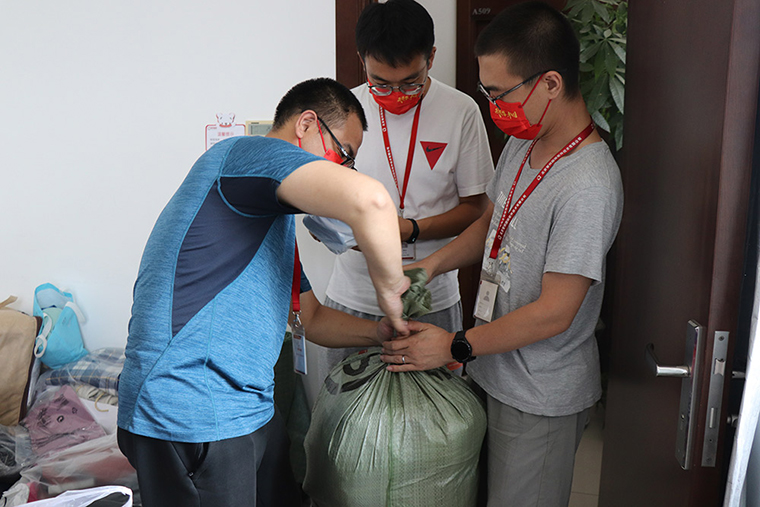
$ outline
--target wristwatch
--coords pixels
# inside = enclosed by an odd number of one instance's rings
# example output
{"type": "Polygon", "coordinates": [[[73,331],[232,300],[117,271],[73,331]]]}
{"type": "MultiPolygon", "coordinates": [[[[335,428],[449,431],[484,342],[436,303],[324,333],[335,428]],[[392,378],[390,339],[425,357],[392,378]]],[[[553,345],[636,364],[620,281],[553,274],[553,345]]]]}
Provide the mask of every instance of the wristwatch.
{"type": "Polygon", "coordinates": [[[412,223],[413,229],[413,230],[410,236],[407,240],[406,243],[412,244],[416,242],[418,238],[420,230],[416,220],[410,218],[406,220],[408,220],[412,223]]]}
{"type": "Polygon", "coordinates": [[[457,331],[451,345],[451,356],[457,361],[461,363],[465,363],[476,359],[476,357],[472,355],[472,347],[466,338],[465,331],[457,331]]]}

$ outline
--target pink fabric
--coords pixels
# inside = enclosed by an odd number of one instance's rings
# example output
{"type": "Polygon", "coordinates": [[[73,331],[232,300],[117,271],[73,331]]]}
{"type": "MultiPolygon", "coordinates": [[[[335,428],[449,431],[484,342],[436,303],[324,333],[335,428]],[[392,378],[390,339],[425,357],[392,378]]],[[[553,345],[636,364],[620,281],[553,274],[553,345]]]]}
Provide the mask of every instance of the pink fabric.
{"type": "Polygon", "coordinates": [[[62,387],[49,399],[37,402],[24,420],[24,424],[28,429],[33,450],[40,455],[67,448],[92,439],[104,436],[106,431],[96,422],[80,402],[78,397],[72,388],[67,385],[62,387]]]}

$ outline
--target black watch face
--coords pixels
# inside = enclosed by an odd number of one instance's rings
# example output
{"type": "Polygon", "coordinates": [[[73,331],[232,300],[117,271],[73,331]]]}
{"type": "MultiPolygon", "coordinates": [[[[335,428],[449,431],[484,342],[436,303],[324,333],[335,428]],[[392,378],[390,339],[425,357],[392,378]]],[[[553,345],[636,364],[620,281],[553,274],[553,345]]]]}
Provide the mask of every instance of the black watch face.
{"type": "Polygon", "coordinates": [[[462,341],[455,341],[452,345],[452,357],[458,361],[463,361],[469,358],[470,354],[470,351],[467,343],[462,341]]]}

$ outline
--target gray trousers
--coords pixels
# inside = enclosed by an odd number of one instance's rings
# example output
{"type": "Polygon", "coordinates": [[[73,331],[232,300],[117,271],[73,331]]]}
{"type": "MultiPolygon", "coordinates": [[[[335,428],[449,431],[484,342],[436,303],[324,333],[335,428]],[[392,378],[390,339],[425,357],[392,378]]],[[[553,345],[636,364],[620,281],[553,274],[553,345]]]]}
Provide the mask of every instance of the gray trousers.
{"type": "MultiPolygon", "coordinates": [[[[316,346],[316,360],[309,363],[309,376],[313,372],[321,383],[325,379],[334,366],[350,355],[367,347],[347,348],[329,348],[316,346]]],[[[461,301],[446,309],[430,313],[415,320],[435,325],[450,332],[462,331],[462,308],[461,301]]],[[[379,321],[383,317],[357,311],[340,304],[326,296],[324,306],[336,309],[348,314],[372,321],[379,321]]]]}
{"type": "Polygon", "coordinates": [[[551,417],[528,414],[502,403],[486,393],[488,423],[487,438],[488,474],[488,507],[567,507],[571,492],[575,455],[590,414],[590,408],[576,414],[560,417],[551,417]]]}

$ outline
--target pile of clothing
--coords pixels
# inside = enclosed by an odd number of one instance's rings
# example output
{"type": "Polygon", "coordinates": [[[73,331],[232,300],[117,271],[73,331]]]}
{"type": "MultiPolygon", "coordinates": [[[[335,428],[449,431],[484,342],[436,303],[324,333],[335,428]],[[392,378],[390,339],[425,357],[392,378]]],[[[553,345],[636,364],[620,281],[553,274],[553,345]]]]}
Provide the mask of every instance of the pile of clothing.
{"type": "MultiPolygon", "coordinates": [[[[124,362],[124,349],[106,348],[94,351],[75,361],[45,372],[39,376],[34,389],[34,402],[25,417],[15,426],[0,426],[0,481],[18,480],[1,496],[0,507],[10,507],[33,501],[55,497],[65,491],[109,485],[122,485],[137,491],[136,473],[118,448],[116,440],[116,424],[119,378],[124,362]]],[[[138,498],[133,505],[141,505],[138,498]]]]}

